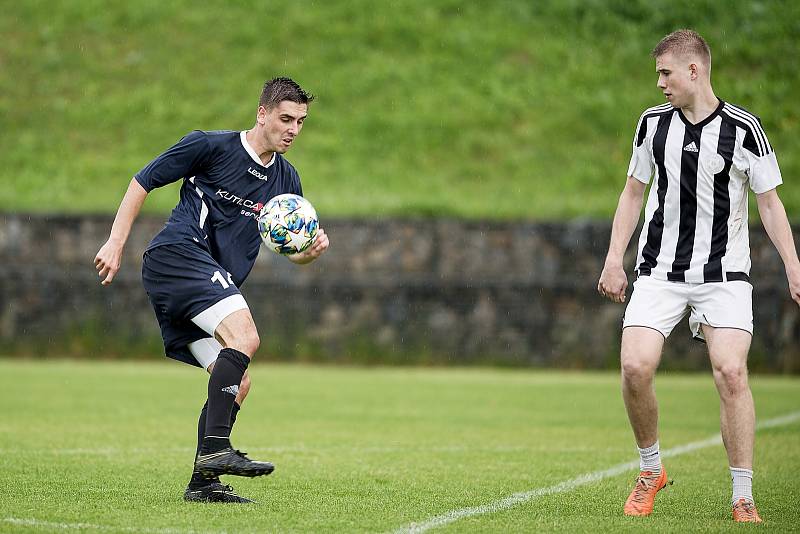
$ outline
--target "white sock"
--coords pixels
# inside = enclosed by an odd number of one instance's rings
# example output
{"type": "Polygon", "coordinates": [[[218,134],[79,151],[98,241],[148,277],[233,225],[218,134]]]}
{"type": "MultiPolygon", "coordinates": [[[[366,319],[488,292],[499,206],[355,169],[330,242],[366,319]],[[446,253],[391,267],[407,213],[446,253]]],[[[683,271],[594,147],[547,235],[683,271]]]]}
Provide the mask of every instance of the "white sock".
{"type": "Polygon", "coordinates": [[[747,500],[753,503],[752,486],[753,471],[749,469],[743,468],[730,467],[730,472],[732,479],[733,490],[732,491],[732,505],[742,498],[747,500]]]}
{"type": "Polygon", "coordinates": [[[659,449],[659,442],[657,441],[652,445],[645,448],[638,448],[640,459],[640,471],[649,471],[655,474],[661,473],[661,463],[659,449]]]}

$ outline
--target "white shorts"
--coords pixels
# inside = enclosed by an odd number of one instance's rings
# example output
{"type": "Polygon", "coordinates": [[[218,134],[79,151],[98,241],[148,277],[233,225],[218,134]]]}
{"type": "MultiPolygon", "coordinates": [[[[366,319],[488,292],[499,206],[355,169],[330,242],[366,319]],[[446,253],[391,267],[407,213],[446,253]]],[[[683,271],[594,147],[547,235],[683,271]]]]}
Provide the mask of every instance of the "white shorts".
{"type": "Polygon", "coordinates": [[[223,347],[214,337],[217,328],[222,321],[232,313],[241,309],[250,309],[245,300],[239,293],[225,298],[208,308],[191,319],[195,324],[211,336],[189,343],[187,348],[205,370],[216,360],[220,351],[223,347]]]}
{"type": "Polygon", "coordinates": [[[211,336],[214,336],[217,328],[224,319],[234,312],[243,309],[249,309],[249,307],[241,294],[234,294],[225,298],[191,318],[191,321],[211,336]]]}
{"type": "Polygon", "coordinates": [[[223,347],[215,338],[204,338],[188,344],[188,349],[201,366],[207,370],[210,365],[215,362],[219,354],[223,347]]]}
{"type": "Polygon", "coordinates": [[[746,331],[752,335],[753,329],[752,296],[752,285],[746,281],[736,281],[701,283],[674,282],[657,279],[650,276],[640,276],[634,284],[632,295],[624,314],[623,328],[637,326],[655,329],[667,338],[676,324],[689,312],[689,326],[694,338],[705,341],[701,324],[717,328],[733,328],[746,331]]]}

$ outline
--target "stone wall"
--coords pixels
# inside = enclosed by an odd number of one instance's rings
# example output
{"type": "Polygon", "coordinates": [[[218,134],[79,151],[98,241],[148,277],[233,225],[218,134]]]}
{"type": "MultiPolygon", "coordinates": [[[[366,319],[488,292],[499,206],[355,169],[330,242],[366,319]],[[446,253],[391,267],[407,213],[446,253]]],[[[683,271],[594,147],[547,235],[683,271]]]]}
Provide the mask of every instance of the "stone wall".
{"type": "MultiPolygon", "coordinates": [[[[599,298],[595,289],[611,230],[607,221],[489,223],[422,219],[418,220],[323,220],[332,244],[328,254],[310,266],[297,266],[265,250],[242,290],[252,308],[262,339],[262,359],[361,363],[489,364],[573,368],[616,368],[623,307],[599,298]]],[[[127,247],[122,269],[111,287],[101,287],[92,260],[110,230],[112,216],[0,215],[0,341],[3,354],[66,355],[104,358],[161,355],[162,351],[156,322],[140,281],[141,254],[148,241],[162,227],[164,217],[140,216],[127,247]]],[[[780,259],[759,224],[751,230],[756,331],[750,363],[754,370],[793,373],[800,372],[800,308],[790,300],[780,259]]],[[[690,340],[685,320],[669,339],[662,366],[673,369],[708,369],[704,346],[690,340]]],[[[632,266],[635,252],[630,249],[626,265],[632,266]]]]}

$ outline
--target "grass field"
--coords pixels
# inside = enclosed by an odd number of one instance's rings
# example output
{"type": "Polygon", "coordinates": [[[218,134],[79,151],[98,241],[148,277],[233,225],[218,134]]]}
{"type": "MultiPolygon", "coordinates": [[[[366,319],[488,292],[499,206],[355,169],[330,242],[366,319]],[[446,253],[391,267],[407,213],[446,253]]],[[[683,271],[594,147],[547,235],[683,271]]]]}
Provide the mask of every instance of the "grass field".
{"type": "MultiPolygon", "coordinates": [[[[760,114],[788,184],[780,193],[791,215],[800,211],[800,190],[791,178],[800,174],[800,156],[794,148],[800,132],[800,113],[795,103],[800,74],[793,59],[800,36],[800,3],[790,0],[745,0],[732,4],[713,0],[541,0],[473,1],[443,0],[243,2],[189,0],[117,2],[99,0],[23,1],[0,0],[0,70],[0,182],[0,211],[114,212],[133,173],[192,129],[245,129],[253,125],[258,93],[265,79],[280,74],[294,77],[320,98],[313,104],[304,131],[288,157],[302,173],[304,190],[324,218],[334,216],[453,216],[471,218],[563,219],[569,217],[610,217],[624,182],[636,122],[643,109],[663,102],[649,52],[663,35],[680,27],[693,26],[709,40],[714,54],[714,83],[718,95],[760,114]]],[[[144,210],[163,213],[174,207],[178,194],[173,190],[153,193],[144,210]]]]}
{"type": "MultiPolygon", "coordinates": [[[[274,461],[277,471],[267,478],[231,480],[239,492],[260,502],[248,506],[188,504],[181,500],[193,453],[196,415],[203,401],[206,380],[202,372],[171,363],[106,363],[0,360],[0,449],[5,494],[0,502],[0,532],[48,532],[52,531],[181,533],[262,532],[391,532],[413,525],[432,526],[431,517],[455,518],[459,509],[493,504],[517,492],[530,492],[521,504],[446,522],[434,531],[473,532],[562,531],[730,532],[734,527],[729,518],[730,483],[723,448],[713,443],[665,460],[674,485],[660,495],[654,515],[645,519],[621,518],[621,507],[636,470],[628,467],[603,475],[602,471],[636,459],[615,374],[446,369],[373,369],[272,365],[253,365],[254,386],[234,430],[234,444],[257,458],[274,461]],[[599,480],[581,485],[580,475],[589,473],[599,480]]],[[[755,490],[767,530],[789,531],[799,526],[797,474],[800,470],[800,383],[798,379],[756,376],[751,379],[760,421],[789,414],[795,417],[757,432],[755,490]]],[[[671,449],[709,438],[718,431],[717,398],[709,375],[660,375],[656,386],[661,398],[662,448],[671,449]]]]}

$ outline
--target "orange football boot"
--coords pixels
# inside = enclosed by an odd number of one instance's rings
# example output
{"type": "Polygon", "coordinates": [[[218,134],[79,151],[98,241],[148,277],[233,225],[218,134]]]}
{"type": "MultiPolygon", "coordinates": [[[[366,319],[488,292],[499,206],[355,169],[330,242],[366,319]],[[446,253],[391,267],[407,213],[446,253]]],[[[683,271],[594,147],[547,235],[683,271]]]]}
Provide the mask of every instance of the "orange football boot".
{"type": "Polygon", "coordinates": [[[755,505],[753,502],[743,498],[740,498],[733,506],[732,511],[734,522],[745,522],[760,523],[762,522],[755,505]]]}
{"type": "Polygon", "coordinates": [[[662,465],[661,472],[657,474],[647,471],[640,472],[634,488],[627,499],[624,506],[624,514],[627,516],[646,516],[651,514],[653,510],[656,493],[662,489],[667,485],[667,475],[665,470],[662,465]]]}

